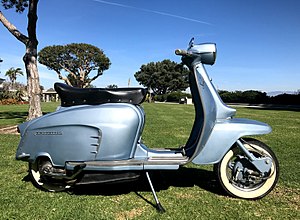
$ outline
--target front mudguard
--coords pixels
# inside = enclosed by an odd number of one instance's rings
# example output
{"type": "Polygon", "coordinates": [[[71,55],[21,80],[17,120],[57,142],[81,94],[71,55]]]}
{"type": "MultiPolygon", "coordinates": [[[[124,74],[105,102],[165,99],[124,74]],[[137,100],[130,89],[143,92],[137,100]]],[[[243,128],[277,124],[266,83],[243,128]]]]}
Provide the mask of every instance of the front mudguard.
{"type": "Polygon", "coordinates": [[[247,119],[237,118],[232,119],[228,119],[216,122],[216,123],[206,144],[200,149],[199,153],[192,161],[193,163],[198,164],[211,164],[218,163],[222,159],[225,154],[238,139],[244,136],[268,134],[272,131],[271,127],[267,124],[258,121],[247,119]]]}

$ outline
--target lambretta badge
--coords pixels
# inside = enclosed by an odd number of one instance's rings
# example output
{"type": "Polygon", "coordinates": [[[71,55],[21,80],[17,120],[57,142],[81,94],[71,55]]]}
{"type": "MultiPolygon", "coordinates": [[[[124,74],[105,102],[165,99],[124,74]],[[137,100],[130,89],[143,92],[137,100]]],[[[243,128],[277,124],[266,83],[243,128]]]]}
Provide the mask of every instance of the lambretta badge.
{"type": "Polygon", "coordinates": [[[35,132],[36,137],[37,136],[40,135],[47,136],[51,136],[62,135],[62,131],[39,131],[35,132]]]}

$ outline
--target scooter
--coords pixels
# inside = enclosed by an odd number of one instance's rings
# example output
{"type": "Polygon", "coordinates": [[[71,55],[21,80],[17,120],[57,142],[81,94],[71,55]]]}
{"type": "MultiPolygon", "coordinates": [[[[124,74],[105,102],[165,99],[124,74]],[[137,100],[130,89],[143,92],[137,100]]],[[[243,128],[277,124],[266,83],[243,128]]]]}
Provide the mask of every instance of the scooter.
{"type": "Polygon", "coordinates": [[[273,151],[265,144],[257,140],[245,136],[261,135],[271,133],[271,127],[264,123],[248,119],[234,118],[236,110],[224,104],[208,76],[203,65],[214,65],[216,58],[216,47],[214,43],[195,44],[192,38],[187,50],[176,50],[176,54],[182,57],[182,62],[190,69],[189,82],[195,109],[195,120],[189,138],[184,146],[173,149],[165,148],[155,149],[149,148],[142,143],[141,137],[145,122],[145,113],[141,105],[147,94],[147,89],[141,88],[123,88],[111,89],[89,88],[84,89],[74,88],[61,83],[55,83],[54,87],[61,100],[61,106],[54,112],[21,124],[17,127],[21,138],[16,154],[16,159],[29,162],[29,174],[34,185],[44,190],[51,191],[62,191],[74,185],[96,183],[108,183],[132,180],[145,173],[159,211],[165,211],[158,199],[148,171],[171,170],[176,170],[188,163],[201,164],[213,164],[221,185],[231,196],[247,199],[256,199],[264,197],[274,188],[278,180],[279,172],[279,163],[273,151]]]}

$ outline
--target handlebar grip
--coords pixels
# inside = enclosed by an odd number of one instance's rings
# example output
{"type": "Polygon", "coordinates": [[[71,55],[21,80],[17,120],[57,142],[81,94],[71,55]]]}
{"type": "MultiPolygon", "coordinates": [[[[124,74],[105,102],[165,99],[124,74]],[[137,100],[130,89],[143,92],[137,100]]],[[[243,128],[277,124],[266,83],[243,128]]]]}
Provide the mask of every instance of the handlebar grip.
{"type": "Polygon", "coordinates": [[[175,52],[176,55],[184,56],[189,54],[188,53],[186,50],[176,49],[175,52]]]}

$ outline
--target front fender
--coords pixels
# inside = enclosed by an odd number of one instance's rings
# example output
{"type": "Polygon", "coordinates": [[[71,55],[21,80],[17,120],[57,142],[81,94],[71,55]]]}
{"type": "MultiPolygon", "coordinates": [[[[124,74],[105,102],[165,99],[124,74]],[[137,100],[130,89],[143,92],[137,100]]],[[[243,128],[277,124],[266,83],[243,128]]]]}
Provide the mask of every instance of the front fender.
{"type": "Polygon", "coordinates": [[[217,122],[214,127],[208,140],[205,145],[200,152],[192,161],[193,163],[198,164],[211,164],[218,163],[222,159],[225,154],[238,139],[244,136],[268,134],[272,131],[271,127],[267,124],[258,121],[247,119],[237,118],[232,119],[228,119],[217,122]]]}

